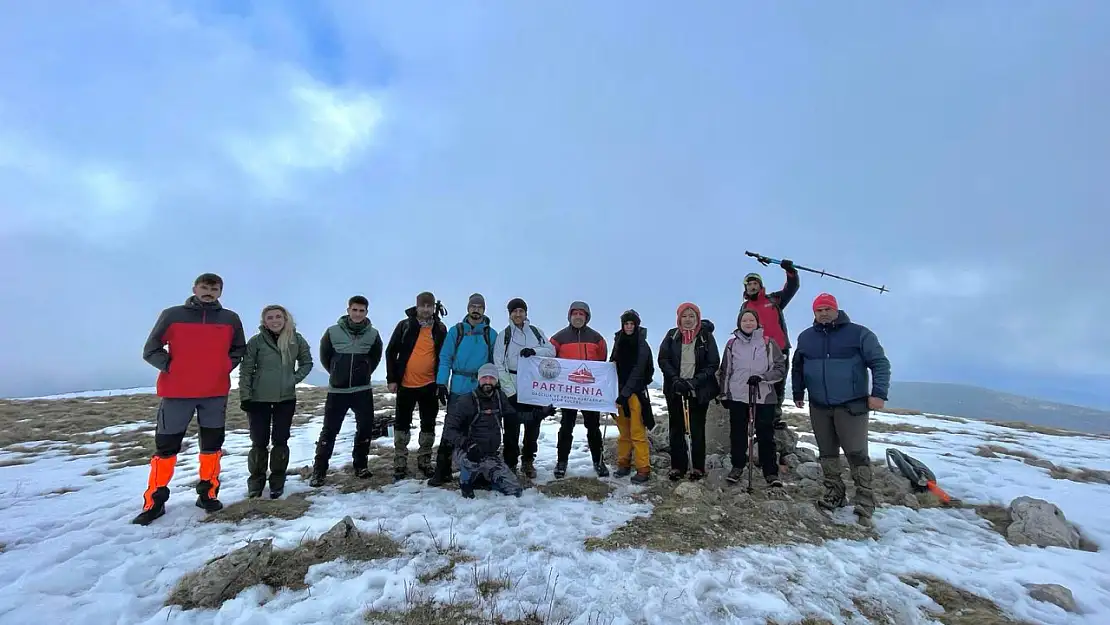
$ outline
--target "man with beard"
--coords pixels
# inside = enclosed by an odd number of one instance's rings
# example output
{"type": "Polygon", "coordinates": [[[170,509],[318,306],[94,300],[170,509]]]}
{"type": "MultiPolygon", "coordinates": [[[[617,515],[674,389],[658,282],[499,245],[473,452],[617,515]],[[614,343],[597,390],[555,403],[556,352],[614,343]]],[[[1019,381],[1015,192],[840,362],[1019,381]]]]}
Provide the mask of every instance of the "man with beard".
{"type": "Polygon", "coordinates": [[[419,445],[417,460],[418,470],[427,478],[433,477],[432,450],[438,409],[436,380],[439,356],[447,334],[447,329],[437,316],[437,301],[431,292],[422,292],[417,297],[415,306],[406,310],[406,318],[396,326],[385,352],[388,389],[396,395],[396,410],[394,442],[394,481],[405,479],[408,471],[408,448],[414,408],[419,407],[420,420],[419,445]]]}
{"type": "Polygon", "coordinates": [[[222,503],[218,500],[220,464],[225,433],[226,408],[230,386],[230,373],[240,362],[246,350],[245,334],[239,316],[219,303],[224,284],[219,275],[207,273],[196,278],[191,295],[183,305],[171,307],[162,311],[144,346],[143,359],[159,370],[156,393],[160,398],[154,442],[156,451],[152,457],[143,510],[131,523],[147,525],[164,515],[170,492],[169,485],[184,438],[195,413],[198,422],[200,448],[196,506],[210,513],[222,509],[222,503]]]}
{"type": "MultiPolygon", "coordinates": [[[[779,262],[786,275],[786,281],[782,290],[766,293],[762,277],[757,273],[749,273],[744,280],[744,302],[740,311],[751,310],[756,313],[760,325],[764,330],[766,337],[775,342],[789,364],[791,346],[784,314],[784,310],[798,291],[800,285],[799,274],[791,260],[784,259],[779,262]]],[[[780,428],[783,401],[785,397],[786,377],[773,385],[777,397],[776,412],[776,427],[780,428]]]]}
{"type": "MultiPolygon", "coordinates": [[[[607,357],[607,347],[605,339],[595,330],[588,325],[591,319],[590,309],[587,303],[575,300],[570,306],[568,313],[569,325],[552,336],[549,341],[556,351],[555,358],[600,361],[604,362],[607,357]]],[[[579,410],[563,407],[557,445],[558,455],[554,475],[557,479],[565,476],[577,418],[579,410]]],[[[609,472],[602,459],[602,433],[600,425],[600,412],[583,410],[582,414],[587,433],[587,440],[596,474],[600,477],[608,476],[609,472]]]]}
{"type": "Polygon", "coordinates": [[[454,457],[460,468],[460,492],[464,498],[474,498],[474,488],[487,486],[503,494],[521,497],[522,488],[514,473],[508,468],[500,454],[503,434],[502,423],[504,418],[515,418],[515,409],[509,399],[499,388],[497,367],[491,364],[485,364],[478,370],[478,388],[469,394],[458,397],[448,408],[443,436],[444,441],[454,449],[454,457]]]}
{"type": "Polygon", "coordinates": [[[536,479],[534,461],[538,448],[538,440],[542,418],[556,414],[553,406],[543,407],[519,403],[516,385],[519,359],[535,357],[555,357],[555,351],[541,329],[530,324],[527,316],[528,306],[522,298],[513,298],[506,304],[511,323],[503,330],[502,338],[494,352],[494,363],[497,367],[501,386],[513,404],[516,414],[505,420],[504,454],[506,463],[515,473],[518,459],[522,460],[522,472],[530,479],[536,479]],[[523,425],[523,452],[520,446],[520,432],[523,425]]]}
{"type": "MultiPolygon", "coordinates": [[[[439,354],[437,379],[437,396],[441,405],[448,407],[460,397],[471,394],[477,387],[479,368],[485,364],[492,364],[494,359],[493,348],[498,336],[496,331],[491,328],[489,319],[485,314],[485,298],[479,293],[474,293],[469,297],[466,317],[449,329],[439,354]]],[[[452,469],[452,447],[442,437],[437,451],[435,472],[427,484],[431,486],[440,486],[450,480],[452,469]]]]}

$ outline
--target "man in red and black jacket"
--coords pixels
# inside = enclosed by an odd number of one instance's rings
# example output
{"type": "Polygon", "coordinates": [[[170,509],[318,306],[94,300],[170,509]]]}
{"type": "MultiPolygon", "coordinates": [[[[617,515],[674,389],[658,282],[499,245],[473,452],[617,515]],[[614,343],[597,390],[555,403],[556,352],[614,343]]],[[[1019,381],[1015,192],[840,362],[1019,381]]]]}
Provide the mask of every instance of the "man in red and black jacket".
{"type": "MultiPolygon", "coordinates": [[[[605,339],[596,331],[588,326],[591,316],[589,307],[585,302],[577,301],[572,303],[568,312],[569,325],[549,338],[549,342],[556,351],[556,358],[603,361],[607,360],[607,348],[605,339]]],[[[576,409],[561,408],[561,422],[557,440],[557,462],[554,473],[555,478],[561,478],[565,476],[578,413],[576,409]]],[[[602,459],[602,433],[600,427],[600,413],[595,411],[582,411],[583,419],[587,432],[587,439],[596,473],[600,477],[608,476],[609,472],[602,459]]]]}
{"type": "MultiPolygon", "coordinates": [[[[750,273],[745,278],[744,303],[740,310],[753,310],[757,315],[765,336],[774,342],[783,352],[789,366],[791,344],[789,340],[787,326],[783,311],[798,291],[800,284],[799,275],[792,261],[784,259],[779,262],[786,274],[786,282],[782,290],[767,294],[761,276],[757,273],[750,273]]],[[[781,423],[782,405],[785,394],[785,387],[787,375],[784,379],[773,386],[777,395],[776,426],[781,423]]]]}
{"type": "Polygon", "coordinates": [[[136,524],[147,525],[164,514],[169,494],[169,485],[185,434],[195,413],[198,421],[200,442],[198,496],[196,506],[213,513],[223,507],[218,499],[220,464],[225,433],[225,420],[231,373],[245,354],[246,342],[241,321],[236,313],[221,306],[219,300],[224,283],[217,274],[204,273],[195,280],[192,295],[184,304],[163,310],[145,343],[143,359],[159,370],[156,392],[160,398],[155,436],[156,453],[151,458],[148,486],[144,494],[143,511],[131,521],[136,524]]]}

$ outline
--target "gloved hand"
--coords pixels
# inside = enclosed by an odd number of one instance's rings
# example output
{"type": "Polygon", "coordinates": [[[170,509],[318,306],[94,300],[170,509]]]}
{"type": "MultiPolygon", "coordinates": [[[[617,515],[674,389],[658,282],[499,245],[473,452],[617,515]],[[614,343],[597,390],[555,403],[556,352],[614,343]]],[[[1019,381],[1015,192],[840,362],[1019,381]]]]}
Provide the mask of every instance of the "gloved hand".
{"type": "Polygon", "coordinates": [[[240,401],[240,406],[241,410],[245,413],[250,413],[253,409],[253,402],[248,400],[240,401]]]}
{"type": "Polygon", "coordinates": [[[780,261],[780,265],[783,270],[789,273],[795,273],[796,269],[793,262],[788,259],[783,259],[780,261]]]}
{"type": "Polygon", "coordinates": [[[675,381],[674,386],[674,392],[680,395],[685,395],[689,394],[693,390],[690,380],[680,378],[675,381]]]}
{"type": "Polygon", "coordinates": [[[758,375],[753,375],[748,378],[747,382],[748,386],[752,387],[757,386],[763,381],[762,377],[758,375]]]}
{"type": "Polygon", "coordinates": [[[446,385],[441,384],[437,386],[437,398],[441,405],[446,406],[448,402],[449,396],[449,391],[446,385]]]}
{"type": "Polygon", "coordinates": [[[537,354],[534,348],[527,347],[520,350],[519,355],[524,358],[529,358],[537,354]]]}
{"type": "Polygon", "coordinates": [[[466,456],[467,459],[474,463],[478,463],[482,460],[483,456],[482,452],[477,444],[471,443],[467,449],[466,456]]]}
{"type": "Polygon", "coordinates": [[[543,415],[546,417],[556,416],[556,409],[553,405],[549,404],[548,406],[543,409],[543,415]]]}
{"type": "Polygon", "coordinates": [[[622,393],[618,398],[616,403],[622,410],[625,417],[630,417],[631,411],[629,403],[629,396],[622,393]]]}

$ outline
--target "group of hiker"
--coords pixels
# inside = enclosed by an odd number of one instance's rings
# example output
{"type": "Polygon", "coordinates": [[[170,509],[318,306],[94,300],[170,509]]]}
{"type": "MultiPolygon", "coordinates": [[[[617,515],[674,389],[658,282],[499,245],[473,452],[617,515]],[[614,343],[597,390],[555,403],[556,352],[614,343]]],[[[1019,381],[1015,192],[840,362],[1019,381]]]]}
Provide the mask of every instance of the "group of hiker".
{"type": "MultiPolygon", "coordinates": [[[[368,318],[369,301],[359,294],[349,299],[346,314],[323,333],[318,358],[329,377],[323,422],[308,483],[314,487],[324,486],[337,435],[348,411],[354,413],[356,429],[352,449],[352,473],[360,479],[373,476],[367,463],[373,435],[374,401],[371,378],[385,357],[388,390],[395,395],[393,480],[408,479],[413,414],[419,414],[416,468],[432,487],[450,482],[456,465],[460,492],[468,498],[480,487],[520,497],[520,473],[533,479],[541,421],[558,413],[555,407],[520,403],[516,386],[519,359],[547,357],[614,362],[617,375],[616,425],[619,431],[614,476],[644,484],[652,475],[647,434],[655,425],[647,390],[659,365],[669,420],[670,480],[698,480],[706,476],[705,424],[710,403],[720,402],[729,412],[731,470],[726,480],[739,483],[755,436],[760,467],[771,497],[783,492],[773,430],[784,427],[781,418],[789,370],[794,404],[802,409],[807,390],[826,491],[817,503],[828,510],[847,505],[839,464],[840,448],[845,452],[856,488],[855,508],[860,517],[869,517],[874,507],[867,450],[867,414],[883,407],[890,377],[889,363],[874,333],[850,320],[831,294],[822,293],[813,301],[814,323],[799,336],[792,358],[783,310],[800,287],[797,271],[789,260],[779,261],[787,280],[783,290],[767,294],[760,274],[747,274],[737,325],[720,352],[712,323],[689,301],[677,307],[675,326],[664,335],[655,358],[636,310],[624,311],[610,348],[604,336],[592,328],[590,306],[574,301],[567,310],[568,325],[550,337],[529,322],[527,302],[517,297],[507,302],[508,325],[500,332],[492,328],[481,293],[469,296],[465,318],[448,328],[441,319],[447,312],[431,292],[421,292],[386,342],[368,318]],[[436,421],[441,406],[446,408],[443,432],[434,456],[436,421]]],[[[157,428],[143,510],[131,522],[146,525],[164,514],[177,455],[194,413],[199,425],[200,463],[196,505],[210,512],[219,510],[220,468],[231,373],[238,365],[240,407],[248,416],[251,444],[248,459],[247,497],[282,496],[289,459],[288,441],[296,406],[296,388],[314,367],[310,348],[287,309],[273,304],[262,309],[258,333],[246,341],[240,317],[219,304],[224,284],[218,274],[199,275],[185,304],[164,309],[145,343],[144,359],[159,370],[157,428]]],[[[579,411],[562,407],[554,477],[565,477],[579,411]]],[[[604,461],[600,412],[581,411],[594,470],[600,478],[611,475],[604,461]]]]}

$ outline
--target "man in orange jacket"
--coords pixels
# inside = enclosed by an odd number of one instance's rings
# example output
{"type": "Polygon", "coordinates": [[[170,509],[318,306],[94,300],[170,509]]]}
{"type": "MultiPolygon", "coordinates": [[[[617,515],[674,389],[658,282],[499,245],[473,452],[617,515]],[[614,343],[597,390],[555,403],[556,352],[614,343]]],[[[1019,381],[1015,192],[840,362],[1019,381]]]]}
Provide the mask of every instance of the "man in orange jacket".
{"type": "MultiPolygon", "coordinates": [[[[568,314],[569,325],[551,337],[548,342],[555,348],[557,358],[600,361],[604,362],[607,358],[607,348],[605,339],[596,331],[588,326],[591,317],[590,308],[586,302],[576,301],[571,304],[568,314]]],[[[557,443],[557,461],[554,474],[557,479],[565,476],[578,413],[576,409],[563,408],[557,443]]],[[[602,459],[603,443],[600,425],[600,413],[595,411],[582,411],[583,419],[587,432],[587,438],[596,474],[601,477],[609,476],[609,472],[602,459]]]]}
{"type": "Polygon", "coordinates": [[[164,515],[170,483],[185,434],[195,413],[198,421],[200,448],[196,506],[213,513],[223,507],[218,499],[220,464],[225,433],[225,421],[231,371],[239,364],[246,350],[246,342],[241,321],[236,313],[221,306],[219,300],[224,283],[217,274],[204,273],[195,280],[192,296],[182,305],[171,307],[162,311],[144,346],[143,359],[159,370],[156,392],[160,398],[155,436],[156,453],[151,458],[148,485],[144,495],[143,511],[132,520],[133,524],[146,525],[164,515]]]}

